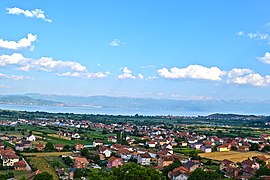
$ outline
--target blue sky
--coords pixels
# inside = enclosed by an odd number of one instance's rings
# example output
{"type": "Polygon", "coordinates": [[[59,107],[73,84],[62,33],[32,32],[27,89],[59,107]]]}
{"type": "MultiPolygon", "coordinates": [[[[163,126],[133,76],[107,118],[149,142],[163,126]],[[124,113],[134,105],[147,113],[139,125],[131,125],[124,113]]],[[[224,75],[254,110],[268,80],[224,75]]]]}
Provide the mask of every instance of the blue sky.
{"type": "Polygon", "coordinates": [[[76,95],[86,96],[99,95],[181,99],[252,99],[257,100],[270,99],[270,8],[269,0],[212,1],[163,1],[159,0],[139,1],[106,1],[102,0],[94,1],[71,0],[67,1],[59,0],[55,1],[51,0],[40,1],[28,0],[2,0],[0,6],[0,20],[1,24],[0,39],[0,94],[13,94],[34,93],[76,95]]]}

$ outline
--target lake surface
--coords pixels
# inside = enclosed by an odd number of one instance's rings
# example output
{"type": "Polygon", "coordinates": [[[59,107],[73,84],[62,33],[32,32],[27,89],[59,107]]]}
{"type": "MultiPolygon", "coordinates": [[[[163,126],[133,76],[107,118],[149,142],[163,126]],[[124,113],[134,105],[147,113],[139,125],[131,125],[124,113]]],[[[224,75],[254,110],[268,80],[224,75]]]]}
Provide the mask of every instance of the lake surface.
{"type": "Polygon", "coordinates": [[[36,111],[41,111],[55,113],[66,113],[87,114],[99,114],[106,115],[104,114],[111,115],[133,115],[137,114],[142,115],[147,115],[151,116],[160,115],[165,115],[186,116],[193,116],[204,115],[208,115],[215,112],[201,112],[187,111],[183,112],[175,111],[163,110],[165,111],[159,110],[155,111],[151,110],[150,111],[146,109],[129,109],[109,108],[104,108],[84,107],[69,107],[63,106],[65,107],[59,106],[41,106],[21,105],[1,104],[0,105],[0,109],[8,110],[27,111],[35,112],[36,111]]]}

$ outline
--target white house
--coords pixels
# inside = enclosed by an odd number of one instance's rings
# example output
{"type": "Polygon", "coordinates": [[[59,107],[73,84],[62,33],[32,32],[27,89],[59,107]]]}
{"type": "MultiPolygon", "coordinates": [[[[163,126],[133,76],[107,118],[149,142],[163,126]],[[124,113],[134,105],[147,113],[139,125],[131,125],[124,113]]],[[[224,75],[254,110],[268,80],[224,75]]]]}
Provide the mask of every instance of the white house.
{"type": "Polygon", "coordinates": [[[202,146],[201,145],[200,150],[206,153],[208,153],[212,152],[212,148],[208,146],[202,146]]]}
{"type": "Polygon", "coordinates": [[[143,153],[145,154],[141,154],[138,156],[137,163],[143,165],[150,165],[151,161],[151,155],[150,157],[149,153],[143,153]]]}
{"type": "Polygon", "coordinates": [[[173,176],[173,180],[188,180],[188,178],[189,176],[185,174],[176,174],[173,176]]]}
{"type": "Polygon", "coordinates": [[[36,141],[36,137],[32,134],[33,135],[28,136],[26,140],[29,141],[36,141]]]}
{"type": "Polygon", "coordinates": [[[93,145],[94,147],[101,146],[103,145],[103,141],[101,140],[95,140],[94,142],[93,140],[93,145]]]}

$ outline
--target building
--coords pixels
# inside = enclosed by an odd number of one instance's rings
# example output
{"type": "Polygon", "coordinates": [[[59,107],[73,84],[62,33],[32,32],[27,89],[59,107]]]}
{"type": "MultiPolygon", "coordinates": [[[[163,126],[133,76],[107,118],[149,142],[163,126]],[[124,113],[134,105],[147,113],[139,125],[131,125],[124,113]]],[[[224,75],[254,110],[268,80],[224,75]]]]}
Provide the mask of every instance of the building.
{"type": "Polygon", "coordinates": [[[158,160],[158,166],[163,167],[161,168],[168,166],[173,163],[174,159],[173,157],[169,155],[170,156],[161,156],[158,160]]]}
{"type": "Polygon", "coordinates": [[[74,167],[77,168],[82,169],[86,168],[89,163],[87,159],[83,157],[77,157],[75,158],[74,167]]]}
{"type": "Polygon", "coordinates": [[[150,157],[149,153],[146,153],[138,155],[137,163],[143,165],[150,165],[151,161],[151,155],[150,157]]]}
{"type": "Polygon", "coordinates": [[[123,165],[122,160],[121,158],[117,158],[114,156],[113,156],[109,158],[108,161],[107,168],[118,167],[123,165]]]}
{"type": "Polygon", "coordinates": [[[84,149],[84,145],[79,143],[78,143],[74,145],[74,147],[76,151],[80,151],[80,150],[84,149]]]}
{"type": "Polygon", "coordinates": [[[15,170],[26,171],[26,163],[22,160],[19,161],[15,163],[14,164],[14,168],[15,170]]]}
{"type": "Polygon", "coordinates": [[[57,151],[62,151],[64,149],[64,145],[62,144],[57,144],[56,143],[55,148],[57,151]]]}
{"type": "Polygon", "coordinates": [[[101,140],[95,140],[93,143],[94,148],[95,147],[99,146],[103,146],[103,141],[101,140]]]}

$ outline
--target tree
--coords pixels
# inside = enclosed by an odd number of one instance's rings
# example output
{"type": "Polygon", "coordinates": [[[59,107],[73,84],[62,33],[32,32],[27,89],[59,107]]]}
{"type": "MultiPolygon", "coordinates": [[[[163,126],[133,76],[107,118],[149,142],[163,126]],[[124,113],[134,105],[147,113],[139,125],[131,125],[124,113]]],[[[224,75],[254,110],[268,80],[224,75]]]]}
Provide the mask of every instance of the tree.
{"type": "Polygon", "coordinates": [[[90,173],[88,177],[89,179],[100,180],[119,180],[117,179],[125,180],[129,180],[133,179],[140,180],[148,180],[152,179],[157,180],[164,180],[167,178],[166,177],[162,175],[159,171],[151,168],[145,167],[143,167],[134,163],[130,163],[126,164],[121,167],[117,168],[113,168],[112,171],[111,171],[104,169],[99,170],[98,172],[90,173]]]}
{"type": "Polygon", "coordinates": [[[69,151],[70,150],[70,146],[69,145],[65,145],[63,148],[64,151],[69,151]]]}
{"type": "Polygon", "coordinates": [[[190,173],[190,175],[188,179],[189,180],[218,180],[220,179],[220,175],[216,172],[206,172],[199,168],[197,168],[194,172],[190,173]]]}
{"type": "Polygon", "coordinates": [[[42,173],[35,175],[33,180],[53,180],[53,177],[50,173],[46,172],[42,172],[42,173]]]}
{"type": "Polygon", "coordinates": [[[44,151],[45,149],[46,152],[50,152],[55,150],[53,143],[49,142],[46,144],[44,151]]]}
{"type": "Polygon", "coordinates": [[[259,147],[260,149],[259,144],[255,143],[251,143],[250,151],[259,151],[259,147]]]}
{"type": "Polygon", "coordinates": [[[90,154],[87,148],[85,148],[80,151],[81,156],[83,156],[87,158],[90,158],[90,154]]]}

